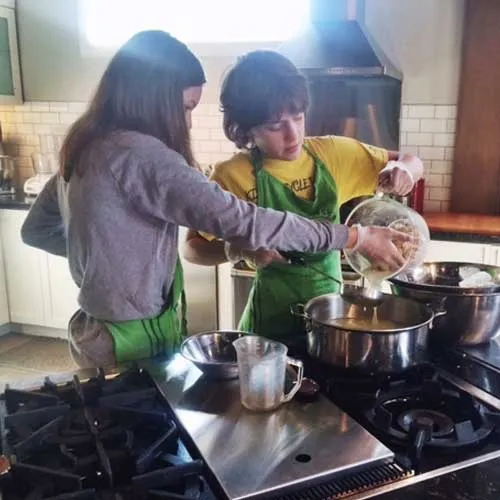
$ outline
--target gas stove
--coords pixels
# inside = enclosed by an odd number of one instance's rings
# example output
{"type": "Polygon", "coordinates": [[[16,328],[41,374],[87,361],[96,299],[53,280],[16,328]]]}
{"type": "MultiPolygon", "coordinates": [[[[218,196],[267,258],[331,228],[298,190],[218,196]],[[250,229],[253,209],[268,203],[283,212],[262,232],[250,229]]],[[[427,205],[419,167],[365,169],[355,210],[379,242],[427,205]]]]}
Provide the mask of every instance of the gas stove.
{"type": "Polygon", "coordinates": [[[112,500],[176,498],[207,499],[215,498],[205,478],[206,469],[203,460],[189,453],[164,398],[160,395],[149,375],[143,370],[133,368],[108,379],[102,370],[88,380],[82,380],[76,375],[68,383],[56,384],[47,378],[41,387],[34,391],[29,391],[6,388],[0,404],[2,457],[0,461],[0,484],[3,500],[37,499],[91,499],[112,500]]]}
{"type": "Polygon", "coordinates": [[[494,407],[472,394],[481,392],[473,389],[469,392],[460,384],[453,383],[456,379],[434,365],[429,364],[417,367],[402,374],[392,375],[377,374],[367,375],[328,374],[328,370],[323,370],[322,389],[329,399],[346,412],[378,439],[396,453],[396,459],[417,474],[425,473],[492,452],[500,451],[500,426],[500,406],[494,407]]]}
{"type": "Polygon", "coordinates": [[[34,389],[7,388],[0,402],[0,430],[1,434],[0,485],[3,500],[38,499],[182,499],[238,499],[269,498],[277,500],[322,499],[365,499],[500,456],[500,370],[465,351],[449,351],[433,362],[399,374],[367,374],[335,370],[304,358],[306,375],[319,383],[321,393],[312,401],[296,400],[271,413],[250,413],[240,405],[238,380],[216,382],[205,378],[198,369],[178,355],[164,363],[150,361],[112,373],[97,371],[76,374],[69,380],[46,379],[34,389]]]}

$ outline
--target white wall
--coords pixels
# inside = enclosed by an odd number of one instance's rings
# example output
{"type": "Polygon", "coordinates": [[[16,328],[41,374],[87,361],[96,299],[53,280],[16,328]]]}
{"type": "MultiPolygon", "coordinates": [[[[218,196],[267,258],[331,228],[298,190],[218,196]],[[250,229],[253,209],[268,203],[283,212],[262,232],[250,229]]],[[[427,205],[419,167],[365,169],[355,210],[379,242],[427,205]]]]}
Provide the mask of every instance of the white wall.
{"type": "Polygon", "coordinates": [[[438,105],[457,104],[463,17],[465,6],[465,0],[366,0],[366,24],[369,31],[390,59],[402,72],[404,76],[402,100],[404,104],[429,104],[438,105]]]}
{"type": "MultiPolygon", "coordinates": [[[[403,99],[404,104],[455,104],[457,98],[458,76],[464,0],[366,0],[366,25],[381,47],[404,74],[403,99]]],[[[79,50],[77,0],[17,0],[19,35],[25,97],[28,101],[87,101],[107,62],[105,58],[92,57],[82,57],[79,50]]],[[[234,58],[203,58],[209,78],[207,99],[215,102],[221,74],[234,58]]]]}

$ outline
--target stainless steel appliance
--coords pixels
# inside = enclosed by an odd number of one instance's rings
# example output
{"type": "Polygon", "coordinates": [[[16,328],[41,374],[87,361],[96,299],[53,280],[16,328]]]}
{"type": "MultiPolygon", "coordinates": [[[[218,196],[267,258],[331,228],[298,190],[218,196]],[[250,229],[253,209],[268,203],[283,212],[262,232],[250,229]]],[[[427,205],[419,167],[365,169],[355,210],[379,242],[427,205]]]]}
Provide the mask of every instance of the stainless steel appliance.
{"type": "MultiPolygon", "coordinates": [[[[488,350],[465,348],[433,353],[432,362],[398,374],[345,373],[304,357],[306,374],[319,382],[321,390],[316,399],[297,399],[273,412],[255,413],[246,411],[240,404],[237,380],[221,382],[208,379],[193,365],[178,354],[166,362],[152,360],[109,373],[91,370],[31,382],[31,392],[22,392],[14,384],[4,392],[0,405],[1,455],[0,460],[0,486],[4,500],[16,499],[20,492],[31,498],[103,498],[103,490],[117,498],[169,498],[228,499],[263,498],[294,500],[307,498],[324,499],[412,498],[412,489],[435,478],[457,477],[460,471],[477,464],[496,463],[500,458],[500,346],[494,341],[488,350]]],[[[443,498],[459,498],[463,485],[457,480],[455,490],[441,491],[443,498]]],[[[487,486],[494,492],[500,489],[500,481],[487,486]]]]}
{"type": "Polygon", "coordinates": [[[188,332],[191,334],[203,331],[214,330],[218,328],[217,307],[217,268],[192,264],[185,260],[182,256],[182,248],[187,231],[185,227],[179,227],[179,253],[183,267],[186,297],[187,301],[187,310],[188,332]]]}

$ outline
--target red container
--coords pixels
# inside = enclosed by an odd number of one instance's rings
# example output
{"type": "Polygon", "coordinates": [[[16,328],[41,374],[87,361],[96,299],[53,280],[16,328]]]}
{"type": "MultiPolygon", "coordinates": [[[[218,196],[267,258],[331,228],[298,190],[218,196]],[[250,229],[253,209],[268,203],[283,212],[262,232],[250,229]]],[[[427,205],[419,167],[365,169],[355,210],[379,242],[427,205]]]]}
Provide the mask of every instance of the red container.
{"type": "Polygon", "coordinates": [[[416,211],[420,214],[423,214],[424,202],[424,193],[425,183],[424,179],[420,179],[415,185],[413,189],[409,195],[408,206],[416,211]]]}

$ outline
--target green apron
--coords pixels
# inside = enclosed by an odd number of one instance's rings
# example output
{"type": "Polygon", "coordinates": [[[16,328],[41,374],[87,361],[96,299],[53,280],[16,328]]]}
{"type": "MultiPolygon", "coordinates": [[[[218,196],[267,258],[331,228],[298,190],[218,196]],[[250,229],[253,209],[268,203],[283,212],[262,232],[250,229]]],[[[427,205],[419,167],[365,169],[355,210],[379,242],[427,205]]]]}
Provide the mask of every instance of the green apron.
{"type": "Polygon", "coordinates": [[[161,314],[153,318],[120,322],[104,322],[113,338],[116,358],[118,363],[169,354],[178,347],[187,333],[186,308],[186,302],[184,290],[183,268],[178,258],[170,295],[171,299],[170,304],[161,314]]]}
{"type": "MultiPolygon", "coordinates": [[[[339,284],[314,269],[317,269],[341,281],[340,251],[309,253],[292,253],[303,258],[308,265],[304,266],[276,263],[257,270],[250,296],[239,324],[239,329],[274,339],[283,340],[305,335],[303,320],[293,316],[290,311],[290,306],[299,303],[304,304],[311,299],[320,295],[339,291],[339,284]]],[[[264,169],[262,156],[256,151],[251,157],[256,177],[258,206],[292,212],[310,219],[318,219],[329,220],[335,223],[339,223],[338,199],[336,182],[325,164],[306,147],[303,147],[314,160],[315,170],[314,200],[310,201],[297,197],[294,192],[264,169]]]]}

